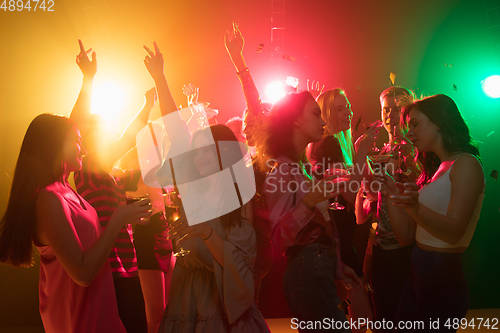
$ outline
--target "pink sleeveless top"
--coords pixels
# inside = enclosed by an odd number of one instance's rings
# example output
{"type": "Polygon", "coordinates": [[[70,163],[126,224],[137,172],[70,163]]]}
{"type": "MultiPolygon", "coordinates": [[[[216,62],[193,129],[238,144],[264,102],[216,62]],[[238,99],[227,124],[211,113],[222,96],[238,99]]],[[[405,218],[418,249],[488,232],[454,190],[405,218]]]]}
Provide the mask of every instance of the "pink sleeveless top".
{"type": "MultiPolygon", "coordinates": [[[[37,246],[41,256],[41,262],[39,284],[39,309],[46,333],[75,332],[83,332],[124,333],[126,332],[119,318],[115,293],[109,261],[105,264],[94,279],[91,285],[87,287],[82,287],[72,280],[54,254],[50,246],[37,246]]],[[[81,203],[64,197],[71,214],[71,222],[85,252],[95,243],[101,233],[101,229],[96,211],[84,200],[80,196],[81,203]]]]}

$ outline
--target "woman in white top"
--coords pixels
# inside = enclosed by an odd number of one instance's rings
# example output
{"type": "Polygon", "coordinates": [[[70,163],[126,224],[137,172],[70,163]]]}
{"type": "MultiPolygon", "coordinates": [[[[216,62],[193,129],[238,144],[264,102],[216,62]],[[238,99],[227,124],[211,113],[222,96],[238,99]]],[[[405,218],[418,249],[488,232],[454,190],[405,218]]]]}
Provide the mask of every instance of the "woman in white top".
{"type": "Polygon", "coordinates": [[[397,327],[398,323],[407,320],[421,320],[425,327],[405,331],[455,332],[468,309],[469,295],[468,287],[461,267],[461,255],[469,245],[478,220],[484,195],[485,179],[479,156],[479,152],[455,103],[450,97],[443,95],[435,95],[413,103],[404,108],[401,119],[409,126],[408,136],[418,150],[417,157],[425,168],[416,183],[404,183],[404,193],[399,193],[395,183],[389,175],[379,178],[383,183],[381,193],[386,197],[391,225],[399,241],[403,246],[417,240],[412,256],[412,271],[401,297],[395,329],[399,332],[404,330],[397,327]],[[409,217],[405,217],[403,209],[408,213],[409,217]]]}

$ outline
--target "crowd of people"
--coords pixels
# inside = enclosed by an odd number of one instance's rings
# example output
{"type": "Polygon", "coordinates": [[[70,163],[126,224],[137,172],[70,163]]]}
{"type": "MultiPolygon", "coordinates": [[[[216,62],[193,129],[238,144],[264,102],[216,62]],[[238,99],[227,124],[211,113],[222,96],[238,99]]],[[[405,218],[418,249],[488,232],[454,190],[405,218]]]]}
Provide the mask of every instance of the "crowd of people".
{"type": "MultiPolygon", "coordinates": [[[[340,323],[335,332],[392,332],[409,331],[396,326],[400,321],[423,321],[427,333],[431,319],[439,319],[438,332],[457,331],[445,321],[464,318],[468,308],[469,295],[460,257],[470,244],[479,216],[486,186],[479,151],[455,102],[449,96],[437,95],[418,100],[410,89],[392,86],[380,93],[381,120],[366,126],[366,132],[354,142],[351,134],[352,108],[344,89],[293,91],[271,105],[262,101],[243,56],[244,40],[237,23],[230,29],[223,42],[241,83],[247,106],[241,117],[230,119],[226,125],[212,124],[192,133],[178,110],[165,77],[163,57],[155,42],[153,50],[145,46],[144,64],[156,87],[146,92],[144,106],[118,139],[112,141],[99,125],[99,118],[90,112],[93,79],[97,72],[96,53],[85,49],[81,41],[77,63],[83,74],[82,88],[69,117],[47,114],[38,115],[26,130],[13,177],[7,208],[0,225],[0,262],[21,268],[33,265],[33,243],[40,254],[39,300],[41,317],[46,332],[269,332],[269,328],[258,306],[261,282],[272,266],[274,252],[286,257],[282,291],[294,319],[313,324],[328,318],[340,323]],[[139,169],[136,137],[141,129],[152,127],[148,116],[158,101],[163,121],[162,133],[169,143],[157,149],[162,163],[153,174],[157,188],[139,169]],[[372,223],[372,229],[366,236],[362,256],[353,241],[356,227],[372,223]],[[351,320],[366,319],[396,323],[393,327],[350,327],[347,315],[351,320]],[[374,146],[383,127],[390,140],[380,149],[374,146]],[[249,196],[245,184],[254,184],[249,196]],[[74,174],[74,187],[68,181],[70,174],[74,174]]],[[[190,105],[197,102],[198,91],[192,84],[184,87],[190,105]]],[[[323,331],[324,327],[299,327],[299,331],[323,331]]]]}

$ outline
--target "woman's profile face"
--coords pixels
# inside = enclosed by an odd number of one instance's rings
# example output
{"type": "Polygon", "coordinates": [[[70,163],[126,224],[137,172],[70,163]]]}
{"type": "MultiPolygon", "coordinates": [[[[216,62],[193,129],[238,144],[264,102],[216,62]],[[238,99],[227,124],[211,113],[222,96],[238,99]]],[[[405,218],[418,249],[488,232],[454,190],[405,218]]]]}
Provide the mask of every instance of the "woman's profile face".
{"type": "Polygon", "coordinates": [[[81,141],[81,137],[80,132],[76,126],[73,126],[66,137],[63,147],[63,151],[64,161],[66,165],[66,171],[68,172],[77,171],[81,169],[82,165],[82,158],[87,152],[83,146],[81,141]]]}
{"type": "Polygon", "coordinates": [[[194,147],[195,151],[194,158],[194,162],[201,176],[208,176],[217,172],[220,170],[219,166],[219,162],[214,145],[214,141],[210,141],[202,134],[196,136],[193,142],[194,147]]]}
{"type": "Polygon", "coordinates": [[[303,111],[301,116],[295,121],[297,133],[305,138],[309,142],[317,142],[321,140],[323,136],[325,123],[321,116],[321,110],[319,106],[314,99],[311,98],[306,104],[303,111]]]}
{"type": "Polygon", "coordinates": [[[408,128],[409,126],[408,138],[412,141],[413,145],[417,148],[419,152],[423,152],[434,151],[438,148],[440,143],[442,142],[442,138],[437,125],[431,121],[426,115],[417,108],[413,108],[410,112],[409,117],[408,128]]]}
{"type": "Polygon", "coordinates": [[[351,128],[351,121],[353,113],[352,112],[350,103],[344,94],[338,94],[334,99],[333,105],[335,114],[337,121],[338,126],[339,124],[339,131],[345,131],[351,128]]]}

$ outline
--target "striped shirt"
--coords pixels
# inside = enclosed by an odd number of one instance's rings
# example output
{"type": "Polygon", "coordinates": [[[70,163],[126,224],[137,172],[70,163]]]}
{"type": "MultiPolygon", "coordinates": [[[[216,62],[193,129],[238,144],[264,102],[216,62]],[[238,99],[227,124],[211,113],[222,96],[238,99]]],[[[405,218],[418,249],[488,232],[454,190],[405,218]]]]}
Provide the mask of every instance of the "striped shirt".
{"type": "MultiPolygon", "coordinates": [[[[83,158],[82,169],[74,173],[74,178],[77,191],[82,197],[92,205],[97,212],[102,229],[104,230],[117,207],[126,203],[126,191],[136,191],[140,174],[140,170],[121,170],[117,169],[113,170],[113,174],[99,172],[95,160],[92,155],[88,155],[83,158]]],[[[133,243],[132,226],[128,225],[121,228],[109,257],[113,278],[126,277],[134,277],[138,276],[138,267],[136,253],[133,243]]]]}

